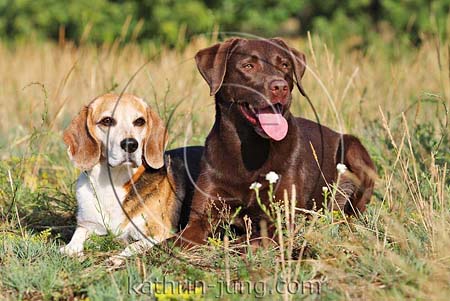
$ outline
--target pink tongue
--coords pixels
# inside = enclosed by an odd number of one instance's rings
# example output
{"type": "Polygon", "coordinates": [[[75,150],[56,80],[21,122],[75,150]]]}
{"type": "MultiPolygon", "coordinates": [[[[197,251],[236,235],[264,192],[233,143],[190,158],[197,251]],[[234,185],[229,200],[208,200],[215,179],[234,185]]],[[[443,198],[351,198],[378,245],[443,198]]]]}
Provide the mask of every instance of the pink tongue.
{"type": "Polygon", "coordinates": [[[273,139],[277,141],[281,140],[286,136],[288,129],[288,124],[285,118],[279,113],[269,112],[271,113],[260,113],[256,115],[260,123],[262,128],[267,135],[273,139]]]}

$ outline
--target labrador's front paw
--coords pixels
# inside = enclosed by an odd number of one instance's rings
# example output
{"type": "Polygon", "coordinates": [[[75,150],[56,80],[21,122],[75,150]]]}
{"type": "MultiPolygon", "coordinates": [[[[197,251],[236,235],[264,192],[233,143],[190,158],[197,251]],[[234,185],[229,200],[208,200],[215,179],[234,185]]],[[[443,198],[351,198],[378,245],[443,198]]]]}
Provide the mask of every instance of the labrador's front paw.
{"type": "Polygon", "coordinates": [[[84,255],[83,250],[83,245],[74,244],[70,244],[69,242],[69,244],[60,248],[60,252],[63,254],[65,254],[71,256],[80,257],[84,255]]]}

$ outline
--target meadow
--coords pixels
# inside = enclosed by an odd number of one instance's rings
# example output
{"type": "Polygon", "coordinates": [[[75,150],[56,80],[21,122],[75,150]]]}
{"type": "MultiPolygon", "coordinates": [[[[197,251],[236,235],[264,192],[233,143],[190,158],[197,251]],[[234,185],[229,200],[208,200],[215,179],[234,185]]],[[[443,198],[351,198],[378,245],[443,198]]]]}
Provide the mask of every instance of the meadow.
{"type": "MultiPolygon", "coordinates": [[[[69,43],[31,42],[0,46],[0,299],[49,300],[57,299],[98,300],[148,299],[150,288],[159,300],[184,300],[211,299],[219,295],[226,300],[256,299],[357,300],[446,300],[450,294],[450,153],[448,115],[450,104],[450,43],[429,37],[418,47],[395,46],[395,41],[389,44],[373,43],[365,49],[354,48],[351,39],[333,46],[314,35],[304,39],[292,39],[289,44],[305,53],[309,68],[304,77],[303,85],[319,114],[321,122],[337,130],[354,134],[366,145],[378,169],[376,190],[367,211],[359,218],[347,218],[338,212],[323,211],[315,213],[308,220],[297,210],[290,210],[293,196],[289,193],[276,209],[274,217],[283,243],[278,247],[262,248],[242,256],[236,254],[232,235],[225,241],[215,236],[204,246],[172,256],[156,248],[144,256],[130,259],[124,269],[110,271],[104,261],[124,247],[112,237],[94,237],[88,242],[86,256],[80,259],[63,256],[58,251],[74,231],[76,206],[74,184],[79,172],[71,165],[62,140],[62,131],[83,105],[102,93],[126,91],[143,97],[168,123],[170,137],[169,148],[202,144],[214,121],[214,101],[195,66],[194,56],[197,51],[214,43],[214,39],[197,38],[180,49],[158,49],[135,44],[75,45],[69,43]],[[132,289],[134,285],[164,279],[177,287],[192,288],[191,280],[214,284],[203,292],[198,288],[184,293],[157,292],[162,283],[140,286],[141,291],[132,289]],[[253,287],[250,294],[244,289],[230,293],[224,292],[222,284],[232,287],[235,280],[253,287]],[[306,283],[305,291],[291,294],[283,283],[306,283]],[[311,284],[320,287],[320,293],[308,289],[311,284]],[[293,253],[300,254],[299,259],[291,259],[293,253]]],[[[295,90],[292,110],[296,115],[314,119],[313,111],[299,92],[295,90]]],[[[224,212],[224,228],[234,213],[224,212]]]]}

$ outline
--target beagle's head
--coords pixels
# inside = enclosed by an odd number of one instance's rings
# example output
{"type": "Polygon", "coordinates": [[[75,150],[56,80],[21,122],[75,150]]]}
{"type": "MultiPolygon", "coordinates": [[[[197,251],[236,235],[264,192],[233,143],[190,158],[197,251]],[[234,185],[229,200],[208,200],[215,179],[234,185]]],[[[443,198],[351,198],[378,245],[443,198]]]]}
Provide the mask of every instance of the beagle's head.
{"type": "Polygon", "coordinates": [[[63,139],[68,148],[68,153],[75,166],[83,170],[90,170],[93,166],[102,161],[106,161],[111,167],[115,167],[126,164],[135,167],[142,165],[143,160],[151,167],[157,169],[164,165],[163,153],[167,142],[167,134],[163,121],[142,99],[130,94],[125,94],[121,96],[112,94],[106,94],[95,99],[88,105],[82,108],[80,112],[72,121],[64,133],[63,139]]]}

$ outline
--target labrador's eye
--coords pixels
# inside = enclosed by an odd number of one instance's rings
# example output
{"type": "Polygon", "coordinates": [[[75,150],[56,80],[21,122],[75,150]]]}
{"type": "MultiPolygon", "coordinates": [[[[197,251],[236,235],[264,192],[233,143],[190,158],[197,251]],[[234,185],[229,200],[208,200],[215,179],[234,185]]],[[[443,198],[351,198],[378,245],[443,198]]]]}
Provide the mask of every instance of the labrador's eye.
{"type": "Polygon", "coordinates": [[[146,122],[144,118],[141,117],[141,118],[136,119],[133,123],[133,125],[139,127],[143,126],[146,122]]]}
{"type": "Polygon", "coordinates": [[[281,64],[282,68],[286,69],[289,68],[289,64],[287,63],[283,63],[281,64]]]}
{"type": "Polygon", "coordinates": [[[110,127],[115,125],[116,123],[115,119],[111,117],[105,117],[98,122],[98,123],[104,126],[110,127]]]}
{"type": "Polygon", "coordinates": [[[244,69],[249,70],[254,68],[254,65],[249,63],[245,63],[247,64],[243,64],[242,67],[244,69]]]}

